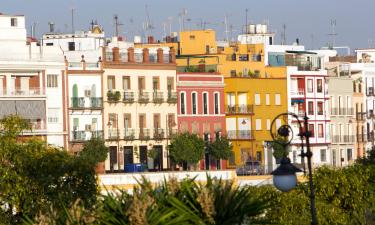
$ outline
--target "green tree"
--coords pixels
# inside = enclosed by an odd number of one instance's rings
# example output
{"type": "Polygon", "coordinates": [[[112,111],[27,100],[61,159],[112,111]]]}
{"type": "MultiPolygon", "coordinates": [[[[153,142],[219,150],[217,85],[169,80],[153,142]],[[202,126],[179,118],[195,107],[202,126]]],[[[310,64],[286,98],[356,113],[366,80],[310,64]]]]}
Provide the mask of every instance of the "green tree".
{"type": "Polygon", "coordinates": [[[195,134],[186,133],[182,133],[174,137],[171,141],[170,148],[169,147],[170,155],[171,159],[175,162],[178,163],[182,163],[187,162],[190,166],[193,165],[195,166],[204,156],[204,151],[205,143],[203,139],[199,137],[195,134]]]}
{"type": "Polygon", "coordinates": [[[221,138],[216,138],[214,142],[208,143],[206,147],[208,151],[208,153],[216,159],[229,159],[233,153],[232,150],[232,146],[228,138],[224,137],[219,137],[221,138]]]}
{"type": "Polygon", "coordinates": [[[95,171],[95,167],[97,163],[105,159],[106,149],[103,142],[97,140],[93,140],[86,143],[81,154],[74,156],[61,149],[50,146],[44,142],[35,138],[30,138],[26,139],[18,135],[25,129],[29,129],[28,122],[16,116],[11,116],[5,118],[0,121],[0,125],[2,129],[0,140],[0,205],[6,207],[0,207],[1,215],[5,215],[0,221],[9,221],[10,224],[17,224],[24,218],[34,219],[40,214],[46,214],[58,221],[64,224],[63,212],[65,207],[70,208],[75,202],[80,201],[85,207],[90,208],[97,201],[98,189],[95,171]]]}

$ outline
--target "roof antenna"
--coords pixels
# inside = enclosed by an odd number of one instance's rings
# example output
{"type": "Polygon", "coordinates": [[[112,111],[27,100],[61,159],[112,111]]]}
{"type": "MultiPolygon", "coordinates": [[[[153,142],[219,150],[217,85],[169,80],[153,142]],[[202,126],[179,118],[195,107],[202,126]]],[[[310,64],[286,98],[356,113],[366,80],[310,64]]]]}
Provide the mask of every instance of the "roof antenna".
{"type": "Polygon", "coordinates": [[[335,31],[336,25],[336,19],[331,19],[330,21],[331,29],[331,33],[329,34],[327,34],[331,37],[331,41],[328,47],[331,49],[333,49],[335,45],[335,41],[337,34],[335,31]]]}
{"type": "Polygon", "coordinates": [[[286,24],[284,24],[282,25],[281,40],[281,45],[285,45],[286,43],[286,27],[287,29],[286,24]]]}
{"type": "Polygon", "coordinates": [[[123,24],[119,22],[119,18],[117,14],[114,15],[115,30],[115,36],[118,37],[119,35],[120,26],[124,25],[123,24]]]}
{"type": "Polygon", "coordinates": [[[72,32],[73,36],[75,32],[74,21],[74,12],[75,10],[72,6],[71,11],[71,20],[72,32]]]}

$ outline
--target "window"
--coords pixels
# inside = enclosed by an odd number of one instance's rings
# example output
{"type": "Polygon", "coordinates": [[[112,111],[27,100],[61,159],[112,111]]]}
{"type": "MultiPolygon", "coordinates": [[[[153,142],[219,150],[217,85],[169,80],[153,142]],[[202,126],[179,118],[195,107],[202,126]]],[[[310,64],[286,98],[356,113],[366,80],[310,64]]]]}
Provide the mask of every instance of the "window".
{"type": "Polygon", "coordinates": [[[261,104],[260,95],[261,94],[255,94],[255,103],[256,105],[260,105],[261,104]]]}
{"type": "Polygon", "coordinates": [[[266,129],[269,130],[271,129],[271,123],[270,119],[267,119],[266,122],[266,129]]]}
{"type": "Polygon", "coordinates": [[[46,43],[46,46],[53,46],[55,44],[53,43],[46,43]]]}
{"type": "Polygon", "coordinates": [[[146,128],[146,115],[144,114],[139,114],[139,127],[142,131],[143,133],[143,129],[146,128]]]}
{"type": "Polygon", "coordinates": [[[262,129],[261,124],[261,119],[256,119],[256,130],[261,130],[262,129]]]}
{"type": "Polygon", "coordinates": [[[259,151],[257,151],[256,154],[256,160],[261,162],[262,160],[262,153],[259,151]]]}
{"type": "Polygon", "coordinates": [[[123,90],[127,90],[131,89],[130,82],[130,77],[128,76],[124,76],[123,79],[123,90]]]}
{"type": "Polygon", "coordinates": [[[315,133],[314,135],[314,124],[309,124],[308,128],[312,138],[313,136],[314,138],[315,133]]]}
{"type": "Polygon", "coordinates": [[[195,40],[195,35],[190,35],[189,38],[191,40],[195,40]]]}
{"type": "Polygon", "coordinates": [[[208,93],[203,93],[203,114],[208,114],[208,93]]]}
{"type": "Polygon", "coordinates": [[[313,93],[313,80],[312,79],[308,79],[307,82],[307,89],[308,93],[313,93]]]}
{"type": "Polygon", "coordinates": [[[138,90],[144,90],[145,88],[145,78],[143,77],[138,77],[138,90]]]}
{"type": "Polygon", "coordinates": [[[186,113],[185,108],[186,107],[185,104],[185,100],[186,102],[185,98],[185,94],[186,93],[182,92],[180,94],[180,112],[181,114],[185,114],[186,113]]]}
{"type": "Polygon", "coordinates": [[[214,93],[214,114],[217,114],[215,115],[219,114],[219,93],[214,93]]]}
{"type": "Polygon", "coordinates": [[[236,77],[236,70],[231,70],[230,73],[231,77],[236,77]]]}
{"type": "Polygon", "coordinates": [[[197,93],[195,92],[193,93],[192,94],[192,114],[197,114],[197,93]]]}
{"type": "Polygon", "coordinates": [[[355,94],[356,90],[356,81],[353,81],[353,91],[355,94]]]}
{"type": "Polygon", "coordinates": [[[317,114],[319,115],[323,115],[323,102],[317,102],[317,114]]]}
{"type": "Polygon", "coordinates": [[[323,124],[318,124],[318,136],[319,138],[323,138],[324,136],[324,131],[323,124]]]}
{"type": "Polygon", "coordinates": [[[168,77],[167,80],[167,90],[170,91],[174,90],[174,78],[172,77],[168,77]]]}
{"type": "Polygon", "coordinates": [[[326,162],[326,149],[321,149],[320,152],[320,161],[322,162],[326,162]]]}
{"type": "Polygon", "coordinates": [[[115,76],[108,76],[107,79],[108,90],[111,90],[115,89],[115,76]]]}
{"type": "Polygon", "coordinates": [[[159,77],[153,77],[153,90],[159,90],[160,88],[160,86],[159,77]]]}
{"type": "Polygon", "coordinates": [[[266,94],[266,105],[270,105],[270,94],[266,94]]]}
{"type": "Polygon", "coordinates": [[[322,79],[317,79],[317,93],[322,93],[323,92],[322,89],[323,91],[322,83],[322,79]]]}
{"type": "Polygon", "coordinates": [[[153,115],[154,129],[159,129],[161,127],[160,114],[158,113],[156,113],[153,115]]]}
{"type": "Polygon", "coordinates": [[[50,88],[54,88],[58,87],[58,75],[47,75],[47,87],[50,88]]]}
{"type": "Polygon", "coordinates": [[[314,102],[310,101],[308,103],[308,115],[314,115],[314,108],[313,103],[314,102]]]}
{"type": "Polygon", "coordinates": [[[109,113],[108,117],[109,119],[108,126],[111,128],[117,128],[117,114],[113,113],[109,113]]]}
{"type": "Polygon", "coordinates": [[[347,149],[347,161],[351,161],[353,158],[352,153],[352,149],[347,149]]]}
{"type": "Polygon", "coordinates": [[[11,27],[17,27],[18,25],[18,23],[17,18],[11,18],[11,27]]]}
{"type": "Polygon", "coordinates": [[[58,123],[59,121],[59,108],[48,108],[48,123],[58,123]]]}
{"type": "Polygon", "coordinates": [[[275,105],[281,105],[281,98],[280,94],[275,94],[275,105]]]}
{"type": "Polygon", "coordinates": [[[130,128],[131,128],[131,115],[130,113],[126,113],[125,115],[124,113],[124,127],[125,129],[130,128]]]}
{"type": "Polygon", "coordinates": [[[68,50],[71,51],[75,51],[75,42],[68,42],[68,50]]]}

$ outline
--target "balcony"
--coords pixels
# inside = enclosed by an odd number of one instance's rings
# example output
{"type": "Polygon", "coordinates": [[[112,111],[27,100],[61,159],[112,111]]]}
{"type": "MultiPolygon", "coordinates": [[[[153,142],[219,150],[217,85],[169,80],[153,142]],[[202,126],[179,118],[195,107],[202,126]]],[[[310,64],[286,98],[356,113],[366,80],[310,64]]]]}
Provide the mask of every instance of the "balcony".
{"type": "Polygon", "coordinates": [[[369,96],[374,96],[374,87],[368,87],[366,91],[366,95],[369,96]]]}
{"type": "Polygon", "coordinates": [[[334,144],[337,143],[335,144],[340,143],[341,143],[341,136],[339,135],[332,135],[332,143],[334,144]]]}
{"type": "Polygon", "coordinates": [[[119,138],[119,130],[115,128],[116,129],[108,129],[108,139],[111,140],[118,140],[119,138]]]}
{"type": "Polygon", "coordinates": [[[250,130],[228,130],[227,133],[228,139],[235,140],[253,140],[254,138],[253,132],[250,130]]]}
{"type": "Polygon", "coordinates": [[[154,90],[153,93],[153,103],[159,104],[163,103],[164,100],[163,93],[159,91],[154,90]]]}
{"type": "Polygon", "coordinates": [[[103,106],[103,99],[100,97],[95,97],[87,98],[88,100],[89,98],[89,105],[86,105],[86,98],[85,98],[83,97],[72,97],[71,100],[71,108],[74,109],[101,109],[103,106]]]}
{"type": "Polygon", "coordinates": [[[90,108],[102,108],[103,106],[103,98],[99,97],[91,97],[90,100],[90,108]]]}
{"type": "Polygon", "coordinates": [[[177,72],[184,72],[201,73],[213,73],[217,72],[217,66],[216,64],[212,65],[200,64],[202,65],[194,66],[177,66],[177,72]]]}
{"type": "Polygon", "coordinates": [[[103,139],[104,135],[104,134],[102,130],[99,130],[95,131],[91,131],[91,138],[94,138],[103,139]]]}
{"type": "Polygon", "coordinates": [[[120,91],[117,91],[111,90],[107,92],[107,101],[111,103],[120,101],[121,95],[120,91]]]}
{"type": "Polygon", "coordinates": [[[167,102],[167,103],[172,104],[176,104],[177,102],[177,93],[174,91],[168,91],[167,102]]]}
{"type": "Polygon", "coordinates": [[[132,91],[125,91],[123,97],[123,102],[126,103],[133,103],[134,101],[134,92],[132,91]]]}
{"type": "Polygon", "coordinates": [[[28,89],[23,89],[5,90],[1,90],[0,92],[0,96],[15,97],[32,97],[45,96],[45,89],[41,88],[30,88],[28,89]]]}
{"type": "Polygon", "coordinates": [[[86,131],[72,131],[71,134],[70,138],[71,142],[81,142],[86,141],[86,131]]]}
{"type": "Polygon", "coordinates": [[[367,142],[367,136],[364,134],[357,134],[356,141],[359,143],[367,142]]]}
{"type": "Polygon", "coordinates": [[[139,132],[139,140],[141,140],[146,141],[150,139],[150,130],[148,129],[140,129],[139,132]]]}
{"type": "Polygon", "coordinates": [[[356,120],[359,121],[364,121],[365,119],[365,115],[364,114],[366,113],[361,112],[357,112],[356,115],[356,120]]]}
{"type": "Polygon", "coordinates": [[[83,108],[85,107],[85,98],[81,97],[72,97],[71,100],[71,107],[72,109],[83,108]]]}
{"type": "Polygon", "coordinates": [[[254,112],[254,106],[252,105],[248,105],[242,104],[240,105],[230,105],[226,107],[226,114],[253,114],[254,112]]]}
{"type": "Polygon", "coordinates": [[[296,89],[292,90],[291,91],[291,95],[296,96],[304,96],[305,94],[305,89],[301,88],[296,89]]]}
{"type": "Polygon", "coordinates": [[[170,128],[169,130],[168,128],[167,137],[168,138],[170,139],[174,137],[178,134],[178,129],[170,128]]]}
{"type": "Polygon", "coordinates": [[[355,135],[343,135],[343,142],[346,143],[354,143],[355,141],[355,135]]]}
{"type": "Polygon", "coordinates": [[[164,133],[165,135],[164,129],[158,128],[154,128],[153,137],[153,139],[157,140],[161,140],[164,139],[164,133]]]}
{"type": "Polygon", "coordinates": [[[125,129],[124,130],[124,140],[129,141],[131,141],[135,139],[135,131],[136,130],[127,128],[125,129]]]}
{"type": "Polygon", "coordinates": [[[145,104],[149,102],[149,93],[142,90],[139,91],[138,102],[141,103],[145,104]]]}

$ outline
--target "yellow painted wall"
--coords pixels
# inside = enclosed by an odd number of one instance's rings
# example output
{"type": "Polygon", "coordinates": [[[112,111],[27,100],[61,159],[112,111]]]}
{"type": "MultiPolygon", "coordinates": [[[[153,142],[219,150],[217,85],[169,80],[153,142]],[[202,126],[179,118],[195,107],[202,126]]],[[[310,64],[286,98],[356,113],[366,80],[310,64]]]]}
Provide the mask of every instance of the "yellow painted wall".
{"type": "MultiPolygon", "coordinates": [[[[242,164],[241,155],[241,148],[248,148],[252,149],[247,154],[255,158],[257,151],[261,152],[263,162],[264,158],[263,145],[264,141],[271,141],[272,139],[268,130],[267,129],[267,118],[271,121],[278,115],[281,113],[287,112],[287,82],[285,78],[267,78],[269,79],[261,78],[225,78],[225,86],[224,90],[225,94],[225,107],[227,108],[228,102],[227,93],[235,93],[236,97],[236,104],[238,104],[238,93],[247,93],[247,104],[254,105],[254,114],[251,119],[251,129],[254,133],[255,141],[237,141],[233,142],[233,149],[235,153],[235,161],[237,165],[242,164]],[[261,130],[257,131],[256,128],[256,119],[261,119],[261,130]],[[260,94],[260,105],[255,105],[255,94],[260,94]],[[280,94],[280,105],[275,105],[275,94],[280,94]],[[269,94],[270,98],[270,105],[266,105],[266,94],[269,94]]],[[[243,118],[243,115],[227,115],[226,118],[236,117],[239,118],[243,118]]]]}
{"type": "Polygon", "coordinates": [[[216,51],[217,47],[216,42],[216,34],[214,30],[192,30],[190,31],[184,31],[180,32],[180,54],[182,55],[201,54],[205,54],[209,53],[205,50],[207,45],[209,49],[213,49],[216,51]]]}

